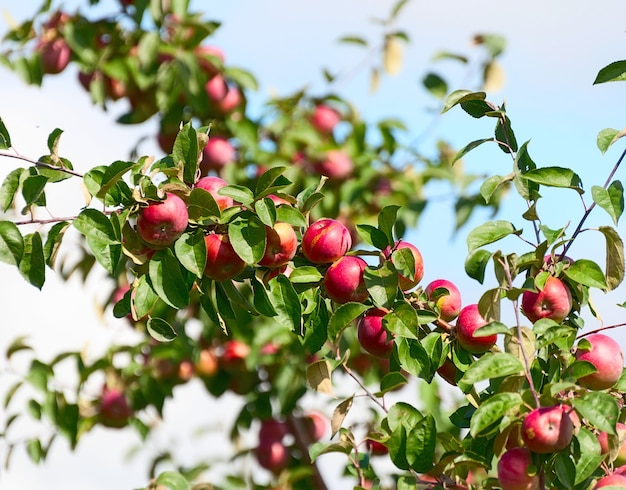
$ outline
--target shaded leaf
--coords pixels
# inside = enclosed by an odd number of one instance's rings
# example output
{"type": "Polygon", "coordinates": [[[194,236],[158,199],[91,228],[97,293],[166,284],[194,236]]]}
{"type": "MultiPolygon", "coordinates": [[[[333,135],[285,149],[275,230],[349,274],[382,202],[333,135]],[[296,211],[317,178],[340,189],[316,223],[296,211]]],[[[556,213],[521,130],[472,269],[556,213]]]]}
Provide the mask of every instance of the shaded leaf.
{"type": "Polygon", "coordinates": [[[606,242],[606,277],[607,287],[609,291],[616,289],[623,282],[625,271],[624,246],[622,239],[614,228],[606,226],[600,226],[599,230],[605,236],[606,242]]]}
{"type": "Polygon", "coordinates": [[[315,362],[307,366],[306,375],[307,381],[313,390],[329,395],[334,396],[331,375],[332,372],[330,362],[324,359],[315,362]]]}
{"type": "Polygon", "coordinates": [[[606,190],[600,186],[593,186],[591,190],[593,201],[605,210],[611,217],[616,227],[624,209],[624,190],[621,182],[619,180],[612,182],[606,190]]]}
{"type": "Polygon", "coordinates": [[[599,71],[593,83],[594,85],[597,84],[616,81],[626,81],[626,60],[621,60],[619,61],[615,61],[604,67],[599,71]]]}

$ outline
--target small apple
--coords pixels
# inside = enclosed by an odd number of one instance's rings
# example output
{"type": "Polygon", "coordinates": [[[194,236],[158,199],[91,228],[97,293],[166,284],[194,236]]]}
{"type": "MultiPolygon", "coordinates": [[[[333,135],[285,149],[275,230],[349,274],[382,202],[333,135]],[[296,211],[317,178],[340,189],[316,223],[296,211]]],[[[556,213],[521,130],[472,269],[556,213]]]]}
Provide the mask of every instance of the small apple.
{"type": "Polygon", "coordinates": [[[322,159],[313,163],[313,169],[318,173],[327,177],[332,180],[343,180],[349,177],[352,173],[354,168],[354,164],[348,155],[343,150],[328,150],[322,159]]]}
{"type": "Polygon", "coordinates": [[[272,441],[266,444],[259,444],[255,449],[255,454],[259,465],[275,474],[280,473],[288,465],[290,457],[288,450],[282,442],[278,441],[272,441]]]}
{"type": "Polygon", "coordinates": [[[364,273],[367,263],[359,257],[353,256],[343,256],[332,264],[327,270],[323,280],[324,288],[328,297],[335,302],[342,304],[349,302],[357,302],[362,303],[370,296],[366,286],[364,278],[364,273]]]}
{"type": "Polygon", "coordinates": [[[211,170],[220,170],[226,165],[234,161],[235,159],[235,150],[231,143],[226,139],[218,136],[210,137],[206,145],[203,150],[202,160],[199,165],[204,176],[211,170]]]}
{"type": "Polygon", "coordinates": [[[559,406],[546,407],[536,408],[523,418],[521,430],[522,438],[527,448],[536,453],[544,454],[557,452],[568,446],[573,436],[574,426],[571,419],[565,411],[559,406]]]}
{"type": "Polygon", "coordinates": [[[551,319],[558,323],[562,322],[570,312],[572,308],[572,298],[568,287],[558,278],[553,276],[549,276],[542,289],[537,292],[525,290],[522,296],[522,311],[528,318],[533,323],[540,319],[547,318],[551,319]]]}
{"type": "Polygon", "coordinates": [[[205,89],[208,96],[210,100],[214,102],[218,102],[224,99],[228,91],[228,86],[225,80],[221,74],[217,74],[211,77],[205,85],[205,89]]]}
{"type": "Polygon", "coordinates": [[[482,336],[474,336],[474,332],[478,329],[486,325],[487,323],[480,313],[477,304],[471,304],[464,307],[459,314],[457,319],[455,328],[458,342],[466,351],[475,354],[481,354],[491,349],[495,344],[497,340],[497,334],[482,336]]]}
{"type": "Polygon", "coordinates": [[[237,255],[230,242],[227,235],[217,234],[210,234],[205,237],[205,241],[207,252],[207,260],[204,272],[204,275],[216,281],[221,281],[233,278],[245,269],[246,263],[237,255]]]}
{"type": "Polygon", "coordinates": [[[177,375],[179,382],[185,383],[192,379],[194,373],[195,367],[191,360],[187,359],[182,359],[178,365],[177,375]]]}
{"type": "Polygon", "coordinates": [[[382,443],[378,441],[369,438],[366,440],[366,444],[371,455],[376,456],[381,455],[379,456],[387,455],[389,451],[387,447],[382,443]]]}
{"type": "Polygon", "coordinates": [[[613,473],[613,474],[605,476],[599,479],[596,483],[596,485],[592,488],[596,489],[605,487],[618,488],[626,488],[626,476],[619,474],[613,473]]]}
{"type": "Polygon", "coordinates": [[[259,445],[265,445],[274,441],[282,441],[285,436],[289,433],[288,425],[283,421],[272,418],[261,420],[261,424],[259,430],[259,445]]]}
{"type": "Polygon", "coordinates": [[[232,372],[237,372],[245,370],[245,361],[250,353],[250,347],[241,341],[234,339],[224,343],[222,352],[219,359],[220,366],[227,371],[232,372]]]}
{"type": "Polygon", "coordinates": [[[462,308],[462,304],[460,292],[456,286],[450,281],[443,279],[438,279],[429,283],[424,290],[429,301],[434,301],[440,312],[440,317],[447,322],[454,320],[459,314],[462,308]]]}
{"type": "Polygon", "coordinates": [[[393,347],[393,340],[383,325],[383,318],[389,311],[381,308],[371,308],[359,320],[357,324],[357,337],[360,344],[364,350],[373,355],[379,357],[389,357],[393,347]]]}
{"type": "Polygon", "coordinates": [[[578,378],[578,383],[587,388],[594,390],[602,390],[610,388],[618,381],[622,374],[624,362],[623,351],[617,342],[610,337],[598,333],[584,337],[592,347],[588,350],[582,349],[579,343],[575,353],[575,356],[578,361],[585,361],[589,362],[596,367],[597,372],[578,378]]]}
{"type": "Polygon", "coordinates": [[[194,53],[198,59],[199,67],[205,72],[210,75],[216,74],[219,70],[219,66],[224,64],[225,60],[225,56],[223,50],[217,46],[209,45],[202,45],[195,48],[194,53]]]}
{"type": "Polygon", "coordinates": [[[311,124],[321,133],[326,134],[330,134],[338,123],[341,121],[341,116],[336,110],[325,104],[318,104],[315,108],[310,119],[311,124]]]}
{"type": "Polygon", "coordinates": [[[213,348],[205,348],[200,351],[198,359],[194,366],[194,370],[196,374],[202,377],[207,378],[212,377],[216,375],[219,369],[219,363],[218,358],[213,348]]]}
{"type": "Polygon", "coordinates": [[[456,386],[457,382],[456,380],[458,370],[450,358],[446,358],[443,364],[436,370],[439,375],[447,382],[451,385],[456,386]]]}
{"type": "Polygon", "coordinates": [[[188,211],[185,203],[178,195],[171,193],[166,193],[165,199],[162,201],[151,203],[147,206],[140,209],[137,218],[137,231],[140,237],[148,244],[160,247],[165,247],[170,245],[176,241],[184,232],[188,224],[188,211]]]}
{"type": "Polygon", "coordinates": [[[406,277],[399,273],[398,280],[399,286],[404,293],[414,288],[422,279],[424,272],[423,259],[420,251],[416,246],[408,242],[400,240],[395,243],[393,247],[388,247],[382,252],[388,260],[392,260],[393,253],[397,250],[406,248],[412,251],[414,259],[414,265],[415,269],[413,279],[406,277]]]}
{"type": "Polygon", "coordinates": [[[533,464],[531,452],[526,448],[519,447],[510,449],[503,454],[500,458],[497,465],[497,475],[500,486],[502,490],[540,490],[540,479],[538,474],[529,474],[529,469],[533,464]]]}
{"type": "Polygon", "coordinates": [[[209,192],[219,207],[220,211],[233,206],[234,202],[231,197],[222,195],[218,193],[219,189],[228,185],[228,184],[225,180],[215,176],[206,176],[201,178],[196,182],[195,187],[203,189],[209,192]]]}
{"type": "Polygon", "coordinates": [[[60,73],[66,68],[70,61],[71,55],[71,50],[66,41],[62,38],[56,38],[41,42],[36,48],[40,55],[42,72],[46,74],[56,74],[60,73]]]}
{"type": "Polygon", "coordinates": [[[328,421],[325,415],[320,412],[316,411],[310,411],[303,416],[303,420],[311,440],[315,442],[319,441],[325,436],[329,426],[328,421]]]}
{"type": "Polygon", "coordinates": [[[227,114],[233,112],[242,102],[242,96],[240,91],[238,87],[233,86],[229,86],[225,96],[216,104],[218,109],[223,113],[227,114]]]}
{"type": "Polygon", "coordinates": [[[116,388],[111,388],[105,387],[100,397],[98,412],[98,419],[101,424],[107,427],[114,428],[121,428],[126,426],[129,420],[133,415],[133,410],[130,406],[126,397],[122,391],[116,388]]]}
{"type": "Polygon", "coordinates": [[[316,221],[309,226],[302,237],[302,251],[306,258],[313,262],[318,264],[331,263],[345,255],[352,245],[352,239],[349,231],[347,227],[338,221],[330,218],[323,218],[316,221]]]}
{"type": "Polygon", "coordinates": [[[267,240],[264,254],[258,264],[265,267],[274,268],[278,268],[283,266],[290,262],[296,254],[298,246],[298,239],[293,226],[285,222],[276,222],[273,227],[266,226],[267,240]]]}

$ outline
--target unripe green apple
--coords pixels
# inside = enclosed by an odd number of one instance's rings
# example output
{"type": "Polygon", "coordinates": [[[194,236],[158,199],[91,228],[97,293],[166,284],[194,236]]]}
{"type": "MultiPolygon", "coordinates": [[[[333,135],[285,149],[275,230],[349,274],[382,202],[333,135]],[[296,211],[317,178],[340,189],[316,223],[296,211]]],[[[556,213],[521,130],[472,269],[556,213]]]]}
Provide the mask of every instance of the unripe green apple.
{"type": "Polygon", "coordinates": [[[360,344],[364,350],[373,355],[379,357],[389,357],[393,347],[393,340],[383,325],[383,318],[389,311],[382,308],[372,308],[365,313],[359,320],[357,324],[357,337],[360,344]]]}
{"type": "Polygon", "coordinates": [[[588,350],[583,350],[579,343],[576,351],[575,356],[578,361],[585,361],[589,362],[596,367],[597,372],[584,376],[578,379],[578,383],[583,386],[593,390],[602,390],[610,388],[618,381],[622,374],[624,362],[623,351],[617,342],[610,337],[599,333],[583,337],[589,342],[592,347],[588,350]]]}
{"type": "Polygon", "coordinates": [[[237,255],[230,242],[227,235],[217,234],[210,234],[205,237],[205,241],[207,252],[207,259],[204,271],[204,275],[216,281],[221,281],[233,278],[242,272],[246,268],[246,263],[237,255]]]}
{"type": "Polygon", "coordinates": [[[334,219],[326,218],[322,218],[311,224],[305,232],[302,238],[302,251],[307,259],[318,264],[331,263],[337,260],[346,254],[352,246],[352,239],[349,231],[345,225],[334,219]]]}
{"type": "Polygon", "coordinates": [[[298,246],[298,239],[293,226],[285,222],[276,222],[273,227],[265,226],[267,237],[265,251],[263,256],[258,264],[265,267],[274,268],[279,268],[289,263],[296,254],[298,246]]]}
{"type": "Polygon", "coordinates": [[[229,207],[233,206],[234,202],[231,197],[222,195],[218,193],[219,189],[228,185],[228,184],[225,180],[215,176],[206,176],[201,178],[196,182],[195,187],[203,189],[210,193],[221,211],[229,207]]]}
{"type": "Polygon", "coordinates": [[[536,474],[529,475],[529,467],[533,465],[531,452],[526,448],[511,448],[503,454],[500,458],[497,465],[497,475],[501,490],[539,490],[540,486],[540,477],[536,474]]]}
{"type": "Polygon", "coordinates": [[[139,211],[137,218],[137,231],[139,235],[146,243],[159,247],[165,247],[174,243],[182,234],[185,230],[188,224],[188,211],[185,203],[178,195],[171,193],[166,193],[166,198],[162,201],[150,203],[147,207],[142,207],[139,211]]]}
{"type": "Polygon", "coordinates": [[[383,253],[388,260],[391,260],[393,253],[397,250],[406,248],[412,251],[414,262],[414,274],[412,279],[399,274],[398,279],[398,283],[401,290],[405,292],[411,290],[423,279],[424,269],[423,259],[421,253],[417,247],[411,243],[401,240],[400,240],[395,243],[393,247],[386,247],[383,253]]]}
{"type": "Polygon", "coordinates": [[[497,340],[497,335],[495,334],[484,336],[474,336],[474,332],[488,323],[482,316],[479,311],[477,304],[471,304],[464,307],[459,314],[456,323],[456,332],[458,343],[467,351],[474,354],[478,354],[483,353],[491,349],[495,344],[497,340]]]}
{"type": "Polygon", "coordinates": [[[428,284],[424,291],[429,301],[434,301],[440,312],[440,317],[447,322],[454,320],[459,314],[462,308],[462,304],[460,292],[456,286],[450,281],[443,279],[436,279],[428,284]]]}
{"type": "Polygon", "coordinates": [[[323,284],[328,297],[335,302],[342,304],[349,302],[363,302],[369,297],[364,278],[364,273],[367,263],[359,257],[353,256],[343,256],[332,264],[327,270],[324,276],[323,284]]]}
{"type": "Polygon", "coordinates": [[[553,276],[549,276],[544,285],[543,289],[537,292],[525,290],[522,295],[522,311],[529,319],[533,323],[540,319],[547,318],[551,319],[558,323],[562,322],[570,312],[572,308],[572,298],[569,289],[565,283],[558,278],[553,276]]]}
{"type": "Polygon", "coordinates": [[[533,410],[524,417],[521,430],[522,438],[527,448],[534,452],[544,454],[557,452],[568,446],[573,436],[574,427],[570,416],[564,411],[562,407],[558,406],[545,407],[537,408],[533,410]]]}

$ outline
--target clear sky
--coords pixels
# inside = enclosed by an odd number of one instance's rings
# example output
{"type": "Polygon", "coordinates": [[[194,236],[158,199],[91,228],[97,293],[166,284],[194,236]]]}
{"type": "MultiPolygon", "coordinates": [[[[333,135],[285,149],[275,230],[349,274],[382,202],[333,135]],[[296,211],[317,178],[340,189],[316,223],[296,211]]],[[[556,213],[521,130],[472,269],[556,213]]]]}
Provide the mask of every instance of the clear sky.
{"type": "MultiPolygon", "coordinates": [[[[359,71],[336,89],[352,100],[365,118],[372,121],[391,116],[405,120],[415,137],[433,124],[435,103],[418,84],[425,72],[440,69],[449,74],[450,88],[462,88],[463,73],[448,63],[434,64],[430,56],[440,50],[469,54],[471,37],[477,33],[505,34],[509,44],[501,60],[507,79],[502,90],[488,97],[499,104],[504,98],[519,141],[531,140],[530,153],[539,166],[566,165],[579,172],[587,189],[604,182],[623,144],[602,156],[594,144],[597,133],[605,127],[624,128],[626,83],[591,86],[598,69],[625,56],[626,9],[622,0],[574,2],[564,0],[513,2],[478,0],[471,2],[413,0],[401,16],[399,27],[409,33],[412,43],[406,52],[404,70],[396,77],[385,77],[377,94],[369,95],[367,71],[359,71]]],[[[359,34],[375,41],[378,30],[368,19],[386,14],[393,2],[386,0],[322,0],[307,3],[281,0],[192,1],[210,17],[224,22],[212,42],[225,50],[227,63],[251,70],[262,84],[257,101],[274,92],[284,96],[306,85],[321,95],[327,91],[320,74],[323,66],[336,73],[359,65],[363,51],[335,43],[341,35],[359,34]]],[[[16,75],[0,67],[0,113],[19,152],[33,158],[45,153],[46,136],[57,126],[64,130],[60,149],[80,171],[125,157],[139,138],[154,135],[157,125],[151,122],[139,127],[121,127],[112,121],[125,109],[123,103],[112,105],[108,115],[91,106],[89,98],[76,81],[76,69],[46,80],[42,88],[25,87],[16,75]]],[[[50,274],[41,293],[26,284],[15,270],[0,263],[0,293],[4,333],[0,338],[0,349],[15,336],[28,333],[43,356],[50,356],[62,346],[96,352],[111,339],[129,334],[123,324],[97,315],[92,307],[109,294],[110,285],[94,279],[84,288],[76,281],[64,285],[50,274]]],[[[52,450],[49,462],[35,468],[18,449],[9,472],[0,471],[0,487],[10,490],[52,487],[70,489],[133,488],[145,485],[145,460],[139,458],[128,464],[121,462],[129,446],[137,442],[134,437],[100,429],[83,439],[76,454],[68,454],[62,443],[52,450]]],[[[444,201],[427,211],[419,229],[409,235],[425,257],[425,282],[440,277],[455,278],[467,303],[476,301],[484,289],[464,276],[465,236],[471,225],[452,240],[452,210],[444,201]]],[[[180,438],[164,429],[160,443],[178,443],[190,458],[204,454],[185,439],[196,425],[225,410],[200,396],[197,387],[185,386],[167,411],[179,423],[180,438]]],[[[437,119],[433,130],[420,144],[420,151],[430,153],[434,138],[442,137],[458,147],[492,134],[492,121],[476,121],[457,109],[437,119]]],[[[464,160],[467,170],[504,174],[510,171],[511,161],[498,150],[481,147],[464,160]]],[[[545,207],[549,226],[561,226],[570,219],[574,226],[582,214],[579,199],[560,192],[545,207]]],[[[593,300],[602,305],[606,323],[622,322],[624,310],[611,306],[626,301],[623,287],[605,297],[595,292],[593,300]]],[[[34,1],[14,2],[0,0],[0,10],[22,20],[40,4],[34,1]]],[[[603,240],[592,234],[572,253],[603,259],[603,240]]],[[[523,226],[518,202],[506,201],[500,216],[523,226]]],[[[78,204],[58,195],[59,203],[52,206],[56,215],[73,214],[78,204]]],[[[149,138],[139,147],[142,153],[159,155],[155,141],[149,138]]],[[[16,166],[14,160],[0,159],[0,178],[16,166]]],[[[597,209],[590,224],[610,224],[610,219],[597,209]]],[[[626,335],[616,331],[616,338],[626,348],[626,335]]],[[[0,377],[0,395],[7,387],[6,377],[0,377]]],[[[600,325],[588,316],[590,329],[600,325]]],[[[6,31],[6,23],[0,20],[0,34],[6,31]]],[[[64,1],[70,11],[77,1],[64,1]]],[[[103,10],[112,4],[103,0],[103,10]]]]}

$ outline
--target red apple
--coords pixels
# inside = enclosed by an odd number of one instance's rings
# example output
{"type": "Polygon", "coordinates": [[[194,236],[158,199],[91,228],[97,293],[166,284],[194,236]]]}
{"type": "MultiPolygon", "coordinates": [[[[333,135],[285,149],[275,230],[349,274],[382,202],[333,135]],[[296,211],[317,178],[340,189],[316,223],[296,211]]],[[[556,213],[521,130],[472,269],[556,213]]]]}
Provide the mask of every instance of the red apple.
{"type": "Polygon", "coordinates": [[[367,438],[366,443],[371,455],[387,455],[389,451],[387,447],[383,444],[375,440],[367,438]]]}
{"type": "Polygon", "coordinates": [[[529,467],[533,465],[531,453],[527,448],[511,448],[503,454],[500,458],[497,465],[497,474],[500,486],[502,490],[540,490],[540,479],[537,474],[529,475],[529,467]]]}
{"type": "MultiPolygon", "coordinates": [[[[619,449],[614,462],[614,466],[621,466],[626,464],[626,424],[619,422],[616,425],[617,432],[619,440],[619,449]]],[[[602,454],[606,454],[610,452],[609,439],[609,434],[603,431],[598,436],[598,441],[600,444],[602,454]]]]}
{"type": "Polygon", "coordinates": [[[282,421],[273,418],[261,420],[261,423],[259,431],[259,445],[266,445],[274,441],[282,441],[285,436],[289,433],[289,429],[286,423],[282,421]]]}
{"type": "Polygon", "coordinates": [[[234,161],[235,159],[235,150],[231,143],[226,139],[218,136],[213,137],[210,137],[206,145],[203,150],[203,156],[200,165],[201,170],[205,176],[210,170],[221,170],[226,165],[234,161]]]}
{"type": "Polygon", "coordinates": [[[199,376],[207,378],[212,377],[216,375],[219,369],[218,358],[213,348],[205,348],[200,351],[198,359],[194,366],[194,370],[199,376]]]}
{"type": "Polygon", "coordinates": [[[216,202],[220,210],[223,210],[234,205],[234,201],[231,197],[222,195],[218,193],[219,189],[228,185],[228,184],[225,180],[215,176],[204,176],[196,182],[195,187],[203,189],[210,193],[216,202]]]}
{"type": "Polygon", "coordinates": [[[349,302],[364,302],[369,296],[364,279],[364,273],[367,263],[359,257],[353,256],[343,256],[332,264],[326,271],[323,282],[326,293],[329,298],[334,301],[341,304],[349,302]]]}
{"type": "Polygon", "coordinates": [[[437,370],[437,372],[445,381],[454,386],[458,385],[457,384],[456,378],[458,370],[451,359],[446,358],[444,362],[437,370]]]}
{"type": "Polygon", "coordinates": [[[266,225],[267,238],[265,252],[258,264],[265,267],[274,268],[282,267],[291,261],[295,255],[298,247],[298,239],[293,226],[288,223],[282,222],[276,222],[273,228],[266,225]]]}
{"type": "Polygon", "coordinates": [[[343,224],[336,220],[328,218],[323,218],[311,224],[305,232],[302,239],[302,250],[306,258],[313,262],[318,264],[331,263],[344,256],[351,247],[352,241],[349,230],[343,224]]]}
{"type": "Polygon", "coordinates": [[[544,454],[557,452],[568,446],[573,436],[574,427],[571,419],[561,406],[551,406],[538,408],[533,410],[523,418],[521,431],[523,440],[527,448],[534,452],[544,454]]]}
{"type": "Polygon", "coordinates": [[[146,207],[142,207],[139,211],[137,218],[137,231],[139,235],[146,243],[159,247],[165,247],[170,245],[176,241],[182,234],[185,230],[188,224],[188,211],[185,203],[178,195],[171,193],[166,193],[166,198],[162,201],[151,203],[146,207]]]}
{"type": "Polygon", "coordinates": [[[483,353],[491,349],[495,344],[497,340],[497,335],[495,334],[484,336],[474,336],[474,332],[478,329],[486,325],[487,323],[480,313],[477,304],[471,304],[464,307],[459,314],[456,323],[456,333],[459,344],[467,351],[474,354],[478,354],[483,353]]]}
{"type": "Polygon", "coordinates": [[[133,410],[130,406],[126,397],[120,389],[104,387],[99,403],[98,416],[99,422],[106,427],[117,428],[121,428],[127,425],[130,418],[133,414],[133,410]]]}
{"type": "Polygon", "coordinates": [[[545,283],[544,288],[537,292],[525,290],[522,296],[522,311],[529,319],[533,323],[540,319],[547,318],[551,319],[558,323],[562,322],[567,316],[571,310],[572,306],[572,298],[568,287],[561,280],[554,276],[550,276],[545,283]]]}
{"type": "Polygon", "coordinates": [[[204,275],[216,281],[221,281],[233,278],[245,269],[246,264],[237,254],[230,243],[227,235],[215,234],[210,234],[205,237],[205,241],[207,250],[207,260],[204,272],[204,275]]]}
{"type": "Polygon", "coordinates": [[[66,41],[62,38],[56,38],[39,43],[37,49],[40,55],[42,72],[48,74],[57,74],[61,72],[66,68],[70,61],[71,55],[71,50],[66,41]]]}
{"type": "Polygon", "coordinates": [[[332,180],[344,180],[352,174],[354,167],[353,163],[349,156],[342,150],[329,150],[325,155],[323,159],[313,163],[313,167],[316,172],[327,177],[332,180]]]}
{"type": "Polygon", "coordinates": [[[282,442],[278,441],[272,441],[266,444],[259,444],[255,449],[255,454],[259,465],[275,474],[280,473],[288,465],[290,456],[288,450],[282,442]]]}
{"type": "Polygon", "coordinates": [[[172,131],[167,131],[162,129],[157,135],[157,142],[159,146],[163,152],[169,154],[172,152],[173,148],[177,136],[178,130],[172,131]]]}
{"type": "Polygon", "coordinates": [[[613,473],[613,474],[603,477],[598,480],[593,488],[596,489],[605,487],[626,488],[626,476],[621,474],[613,473]]]}
{"type": "Polygon", "coordinates": [[[425,293],[429,301],[434,301],[440,312],[440,317],[447,322],[454,320],[459,314],[462,308],[462,304],[460,292],[456,286],[450,281],[443,279],[438,279],[429,283],[425,289],[425,293]]]}
{"type": "Polygon", "coordinates": [[[237,87],[233,86],[229,86],[225,96],[217,104],[217,108],[222,112],[227,114],[235,110],[242,102],[242,96],[240,91],[237,87]]]}
{"type": "Polygon", "coordinates": [[[194,364],[188,359],[183,359],[178,365],[177,374],[178,380],[183,383],[188,382],[192,378],[194,374],[195,368],[194,364]]]}
{"type": "Polygon", "coordinates": [[[304,414],[304,422],[308,432],[311,440],[316,442],[322,439],[326,434],[327,430],[329,426],[326,416],[321,413],[317,411],[312,411],[304,414]]]}
{"type": "Polygon", "coordinates": [[[222,352],[219,360],[221,367],[228,371],[233,372],[242,371],[245,367],[245,361],[250,353],[250,347],[241,341],[234,339],[224,343],[222,352]]]}
{"type": "Polygon", "coordinates": [[[224,99],[228,91],[228,86],[225,80],[222,75],[217,74],[208,80],[205,86],[206,92],[210,100],[214,102],[218,102],[224,99]]]}
{"type": "Polygon", "coordinates": [[[336,110],[325,104],[320,104],[315,107],[310,120],[312,125],[321,133],[326,134],[330,134],[338,123],[341,121],[341,116],[336,110]]]}
{"type": "Polygon", "coordinates": [[[383,252],[387,259],[391,260],[393,253],[397,250],[407,248],[413,253],[415,270],[413,279],[408,278],[400,274],[398,278],[399,286],[402,291],[408,291],[415,287],[422,279],[424,272],[422,255],[416,246],[408,242],[400,240],[394,244],[393,248],[387,247],[383,252]]]}
{"type": "Polygon", "coordinates": [[[610,337],[603,334],[594,334],[584,337],[592,347],[588,350],[583,350],[579,343],[575,353],[576,360],[589,362],[597,368],[597,372],[584,376],[578,379],[578,383],[583,386],[593,390],[602,390],[610,388],[618,381],[622,374],[624,362],[623,351],[617,342],[610,337]]]}
{"type": "Polygon", "coordinates": [[[383,317],[389,312],[381,308],[372,308],[365,313],[359,320],[357,324],[357,337],[360,344],[364,350],[373,355],[379,357],[389,357],[393,347],[393,340],[383,325],[383,317]]]}

